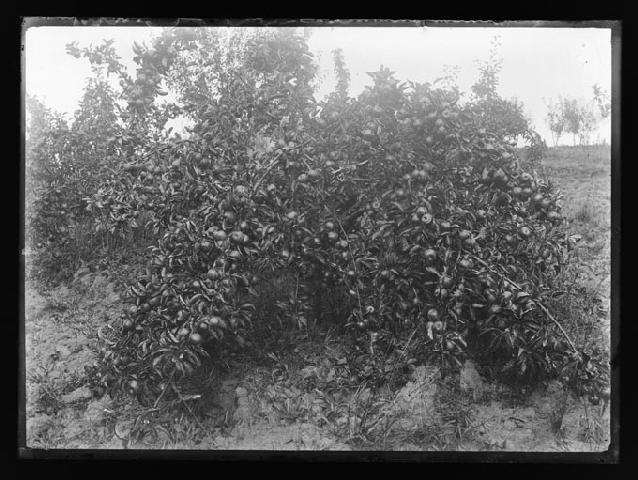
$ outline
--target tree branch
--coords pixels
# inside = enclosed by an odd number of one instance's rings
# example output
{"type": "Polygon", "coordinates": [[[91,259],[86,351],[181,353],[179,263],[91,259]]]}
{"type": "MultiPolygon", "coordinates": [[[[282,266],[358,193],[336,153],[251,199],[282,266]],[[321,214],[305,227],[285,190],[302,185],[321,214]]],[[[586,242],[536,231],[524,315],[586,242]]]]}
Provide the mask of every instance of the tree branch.
{"type": "Polygon", "coordinates": [[[553,317],[546,307],[542,304],[537,302],[537,303],[551,321],[559,328],[563,335],[567,340],[574,352],[578,352],[574,344],[569,336],[558,321],[553,317]]]}

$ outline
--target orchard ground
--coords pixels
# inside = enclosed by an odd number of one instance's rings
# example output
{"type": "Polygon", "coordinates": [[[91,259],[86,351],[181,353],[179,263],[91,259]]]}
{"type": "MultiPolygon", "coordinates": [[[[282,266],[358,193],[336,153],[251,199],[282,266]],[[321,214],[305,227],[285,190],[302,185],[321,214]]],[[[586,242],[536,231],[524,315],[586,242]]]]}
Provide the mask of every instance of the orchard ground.
{"type": "MultiPolygon", "coordinates": [[[[345,356],[348,346],[330,332],[316,329],[298,331],[257,358],[233,357],[203,381],[208,387],[205,395],[185,397],[172,406],[143,407],[130,397],[94,397],[87,385],[85,366],[91,365],[109,335],[110,326],[120,318],[122,304],[118,294],[127,278],[135,278],[134,265],[103,272],[78,271],[73,282],[52,289],[26,284],[25,307],[27,446],[34,448],[118,448],[309,450],[483,450],[536,451],[605,451],[609,444],[609,409],[603,400],[596,405],[584,398],[576,398],[555,381],[527,392],[489,383],[468,363],[460,375],[442,377],[435,367],[413,365],[408,381],[396,386],[374,387],[352,379],[345,356]]],[[[562,147],[551,149],[539,168],[542,175],[555,182],[563,193],[569,233],[582,236],[563,281],[565,294],[552,305],[555,314],[577,344],[597,347],[603,352],[609,352],[610,232],[610,152],[608,147],[562,147]]]]}

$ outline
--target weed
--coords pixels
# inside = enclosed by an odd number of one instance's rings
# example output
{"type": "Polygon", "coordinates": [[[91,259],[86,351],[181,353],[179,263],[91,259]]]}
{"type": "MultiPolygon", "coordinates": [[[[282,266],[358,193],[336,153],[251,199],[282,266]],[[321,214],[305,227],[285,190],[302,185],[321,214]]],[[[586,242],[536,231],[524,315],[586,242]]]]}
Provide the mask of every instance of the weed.
{"type": "Polygon", "coordinates": [[[582,223],[589,223],[596,218],[596,212],[593,206],[589,201],[585,201],[580,203],[575,209],[573,218],[578,221],[582,223]]]}
{"type": "Polygon", "coordinates": [[[609,440],[609,422],[607,404],[595,407],[588,407],[586,399],[582,401],[585,407],[585,424],[582,431],[582,437],[584,441],[590,444],[600,444],[609,440]]]}

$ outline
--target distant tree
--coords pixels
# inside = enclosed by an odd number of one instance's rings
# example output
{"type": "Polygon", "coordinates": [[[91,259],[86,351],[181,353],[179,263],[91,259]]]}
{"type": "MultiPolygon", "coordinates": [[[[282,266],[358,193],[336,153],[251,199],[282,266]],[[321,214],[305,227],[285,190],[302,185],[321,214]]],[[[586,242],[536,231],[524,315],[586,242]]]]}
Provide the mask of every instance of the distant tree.
{"type": "Polygon", "coordinates": [[[564,102],[564,113],[566,124],[566,131],[572,134],[573,138],[573,145],[576,145],[577,138],[580,145],[584,145],[588,144],[592,132],[596,129],[599,122],[591,103],[580,102],[575,99],[566,99],[564,102]]]}
{"type": "Polygon", "coordinates": [[[565,131],[572,134],[573,141],[573,145],[576,145],[576,140],[581,130],[581,109],[576,99],[569,99],[565,98],[563,101],[563,113],[565,120],[566,127],[565,131]]]}
{"type": "Polygon", "coordinates": [[[590,102],[564,97],[560,97],[556,100],[547,103],[548,111],[546,117],[546,122],[552,133],[554,145],[557,145],[563,133],[572,133],[574,146],[578,140],[579,145],[586,145],[590,143],[591,137],[602,121],[610,115],[611,107],[609,94],[596,84],[593,87],[593,98],[590,102]]]}
{"type": "Polygon", "coordinates": [[[580,145],[588,145],[590,142],[591,135],[596,129],[600,120],[596,115],[593,103],[584,103],[579,106],[579,129],[578,136],[580,145]]]}
{"type": "Polygon", "coordinates": [[[611,112],[611,107],[610,96],[608,92],[604,90],[598,85],[594,83],[593,88],[594,97],[594,101],[598,107],[600,117],[603,119],[607,118],[611,112]]]}
{"type": "Polygon", "coordinates": [[[564,112],[564,102],[562,98],[557,99],[559,100],[551,100],[546,103],[548,111],[545,119],[552,135],[552,139],[554,146],[557,146],[563,133],[565,132],[567,127],[564,112]]]}

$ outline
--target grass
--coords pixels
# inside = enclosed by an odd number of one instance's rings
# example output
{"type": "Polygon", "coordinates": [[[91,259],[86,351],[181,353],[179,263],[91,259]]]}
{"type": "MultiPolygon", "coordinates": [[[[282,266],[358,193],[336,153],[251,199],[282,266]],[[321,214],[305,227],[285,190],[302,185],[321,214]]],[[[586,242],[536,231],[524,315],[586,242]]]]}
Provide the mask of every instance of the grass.
{"type": "Polygon", "coordinates": [[[609,147],[594,146],[590,147],[560,147],[549,149],[547,157],[541,163],[539,173],[545,177],[556,183],[563,196],[561,203],[568,222],[567,229],[569,233],[581,235],[582,241],[578,246],[574,255],[576,262],[582,265],[587,263],[594,268],[594,275],[608,275],[610,262],[609,247],[611,220],[611,153],[609,147]]]}
{"type": "Polygon", "coordinates": [[[610,220],[610,184],[611,166],[610,149],[601,147],[560,147],[556,149],[550,149],[547,157],[542,162],[541,173],[551,181],[555,181],[564,195],[563,202],[564,209],[569,219],[599,227],[608,229],[610,220]]]}
{"type": "MultiPolygon", "coordinates": [[[[547,158],[542,161],[541,172],[545,177],[554,180],[563,194],[563,205],[567,220],[566,230],[570,234],[580,235],[581,239],[570,254],[569,263],[556,281],[560,289],[568,292],[552,302],[551,306],[559,320],[578,346],[593,354],[602,365],[609,365],[609,321],[610,269],[611,185],[611,153],[609,147],[557,147],[549,150],[547,158]]],[[[601,383],[608,381],[608,375],[604,374],[601,383]]]]}
{"type": "Polygon", "coordinates": [[[596,212],[594,207],[590,200],[588,200],[579,204],[574,211],[574,219],[579,222],[584,223],[589,223],[594,221],[596,217],[596,212]]]}
{"type": "Polygon", "coordinates": [[[585,424],[582,432],[583,440],[588,443],[601,443],[605,441],[608,435],[610,425],[609,422],[609,417],[605,415],[608,411],[609,405],[603,403],[602,405],[593,407],[586,407],[586,413],[585,424]]]}

